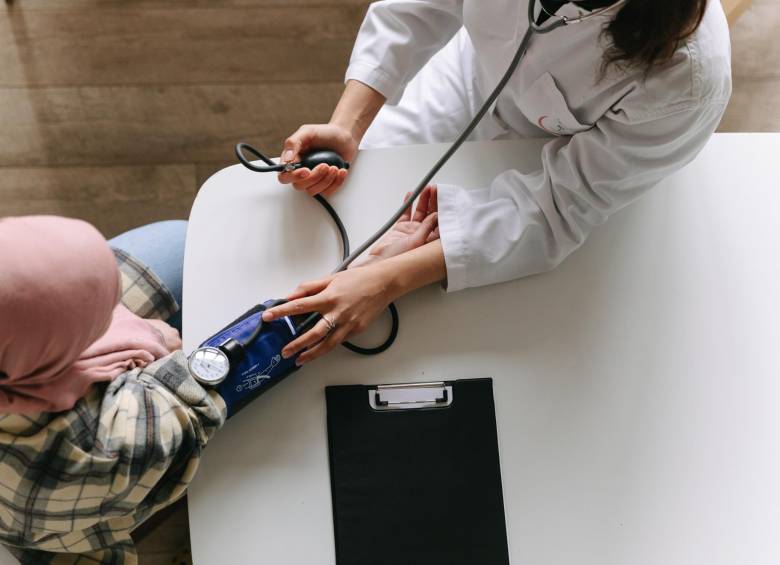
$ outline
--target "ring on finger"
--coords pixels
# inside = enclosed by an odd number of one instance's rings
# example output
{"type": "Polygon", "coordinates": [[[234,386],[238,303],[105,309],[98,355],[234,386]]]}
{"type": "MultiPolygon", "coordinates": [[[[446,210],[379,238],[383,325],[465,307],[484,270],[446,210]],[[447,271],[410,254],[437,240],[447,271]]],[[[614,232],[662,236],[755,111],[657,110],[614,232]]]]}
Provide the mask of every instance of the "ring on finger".
{"type": "Polygon", "coordinates": [[[327,326],[327,331],[325,335],[326,337],[330,335],[333,331],[335,331],[337,327],[337,323],[331,320],[326,316],[321,317],[326,324],[327,326]]]}

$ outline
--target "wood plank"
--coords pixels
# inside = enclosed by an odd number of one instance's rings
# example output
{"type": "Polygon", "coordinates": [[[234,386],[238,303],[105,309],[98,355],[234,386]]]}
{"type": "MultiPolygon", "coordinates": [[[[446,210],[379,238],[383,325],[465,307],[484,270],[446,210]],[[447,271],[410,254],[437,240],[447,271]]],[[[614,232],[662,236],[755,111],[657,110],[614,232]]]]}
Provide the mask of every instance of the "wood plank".
{"type": "Polygon", "coordinates": [[[725,115],[718,130],[728,132],[780,131],[780,65],[775,63],[780,60],[780,36],[776,31],[780,23],[780,7],[776,0],[755,0],[751,8],[731,30],[732,46],[733,94],[725,115]]]}
{"type": "MultiPolygon", "coordinates": [[[[225,160],[206,163],[198,163],[196,166],[196,184],[199,190],[208,179],[213,175],[224,168],[238,163],[235,158],[230,158],[225,160]]],[[[279,154],[279,151],[274,152],[279,154]]]]}
{"type": "Polygon", "coordinates": [[[0,216],[39,214],[50,214],[81,218],[93,224],[108,238],[134,227],[160,220],[188,217],[195,192],[195,167],[191,165],[162,165],[130,167],[78,167],[8,168],[0,169],[0,216]]]}
{"type": "Polygon", "coordinates": [[[319,6],[298,9],[289,6],[249,7],[234,9],[219,7],[144,9],[133,3],[129,7],[92,11],[84,9],[49,10],[11,10],[9,17],[0,19],[0,86],[43,86],[149,84],[251,83],[342,80],[359,26],[365,13],[366,4],[319,6]]]}
{"type": "MultiPolygon", "coordinates": [[[[7,11],[28,11],[73,8],[91,10],[112,9],[123,6],[142,7],[146,9],[163,9],[173,6],[214,6],[217,0],[133,0],[129,2],[125,0],[5,0],[7,11]]],[[[366,5],[377,0],[218,0],[220,7],[228,7],[239,9],[255,7],[271,7],[275,6],[300,7],[358,5],[366,5]]]]}
{"type": "Polygon", "coordinates": [[[780,131],[780,78],[761,79],[755,80],[743,78],[737,78],[734,83],[733,93],[730,102],[718,131],[727,132],[775,132],[780,131]]]}
{"type": "Polygon", "coordinates": [[[80,88],[0,89],[0,119],[4,133],[0,138],[0,166],[15,166],[137,164],[211,162],[231,159],[236,141],[247,141],[272,154],[280,152],[282,141],[303,123],[316,123],[328,120],[344,86],[339,83],[311,84],[162,86],[156,87],[88,87],[80,88]]]}
{"type": "Polygon", "coordinates": [[[738,132],[763,131],[780,131],[780,77],[771,79],[760,80],[738,79],[734,84],[734,91],[718,131],[738,132]]]}
{"type": "MultiPolygon", "coordinates": [[[[177,502],[164,516],[157,520],[155,527],[149,531],[139,540],[134,533],[133,538],[140,553],[151,555],[189,548],[189,529],[188,508],[186,503],[182,504],[177,502]]],[[[150,519],[155,520],[161,514],[157,514],[150,519]]],[[[140,563],[146,563],[143,559],[140,563]]]]}
{"type": "Polygon", "coordinates": [[[780,36],[777,32],[780,27],[780,2],[776,0],[755,0],[751,9],[740,18],[737,24],[731,28],[732,50],[732,69],[734,77],[743,77],[752,79],[765,78],[780,78],[780,36]]]}
{"type": "Polygon", "coordinates": [[[139,549],[139,563],[143,565],[192,565],[193,562],[189,551],[176,551],[172,549],[164,552],[148,552],[143,549],[139,549]]]}
{"type": "Polygon", "coordinates": [[[746,10],[750,7],[752,0],[722,0],[729,24],[733,25],[746,10]]]}

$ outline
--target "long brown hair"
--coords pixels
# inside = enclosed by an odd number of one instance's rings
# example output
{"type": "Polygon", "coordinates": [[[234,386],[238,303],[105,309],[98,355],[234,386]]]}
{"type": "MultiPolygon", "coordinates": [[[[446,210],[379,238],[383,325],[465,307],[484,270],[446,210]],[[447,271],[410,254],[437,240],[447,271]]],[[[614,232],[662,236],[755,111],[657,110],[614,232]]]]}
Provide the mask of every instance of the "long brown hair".
{"type": "Polygon", "coordinates": [[[628,0],[604,31],[611,44],[606,52],[604,62],[605,68],[612,65],[638,67],[647,72],[653,67],[668,61],[681,43],[696,31],[704,16],[708,0],[628,0]]]}

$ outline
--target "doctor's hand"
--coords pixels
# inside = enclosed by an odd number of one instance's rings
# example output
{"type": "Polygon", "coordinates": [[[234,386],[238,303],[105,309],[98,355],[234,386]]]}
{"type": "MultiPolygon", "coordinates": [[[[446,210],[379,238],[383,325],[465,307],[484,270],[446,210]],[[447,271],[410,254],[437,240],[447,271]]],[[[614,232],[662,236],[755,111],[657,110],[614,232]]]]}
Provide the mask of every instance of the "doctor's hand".
{"type": "MultiPolygon", "coordinates": [[[[302,156],[315,149],[327,149],[337,152],[345,161],[352,162],[357,154],[358,142],[349,130],[334,124],[303,125],[285,141],[281,159],[283,163],[299,162],[302,156]]],[[[349,171],[322,163],[311,170],[303,168],[290,172],[279,173],[279,182],[283,184],[292,184],[296,190],[302,190],[311,195],[321,194],[327,196],[336,191],[343,183],[349,171]]]]}
{"type": "MultiPolygon", "coordinates": [[[[423,190],[415,206],[409,206],[393,227],[370,249],[366,255],[356,260],[349,268],[365,266],[387,258],[396,256],[421,246],[439,238],[437,194],[437,188],[431,184],[423,190]]],[[[403,199],[407,203],[412,193],[407,193],[403,199]]]]}
{"type": "Polygon", "coordinates": [[[282,357],[288,358],[305,349],[295,362],[301,365],[322,356],[353,335],[364,331],[369,325],[396,297],[391,284],[392,271],[379,264],[337,273],[319,280],[303,283],[286,298],[289,302],[265,311],[262,316],[265,322],[286,316],[318,312],[323,316],[313,328],[283,348],[282,357]]]}
{"type": "Polygon", "coordinates": [[[392,302],[401,296],[423,286],[442,280],[446,277],[446,265],[440,240],[435,240],[410,251],[361,267],[340,272],[315,281],[303,283],[287,298],[288,302],[265,311],[262,316],[264,321],[270,321],[286,316],[318,312],[323,316],[313,328],[286,346],[281,352],[286,359],[305,349],[296,361],[300,366],[330,351],[344,340],[365,330],[376,317],[392,302]]]}

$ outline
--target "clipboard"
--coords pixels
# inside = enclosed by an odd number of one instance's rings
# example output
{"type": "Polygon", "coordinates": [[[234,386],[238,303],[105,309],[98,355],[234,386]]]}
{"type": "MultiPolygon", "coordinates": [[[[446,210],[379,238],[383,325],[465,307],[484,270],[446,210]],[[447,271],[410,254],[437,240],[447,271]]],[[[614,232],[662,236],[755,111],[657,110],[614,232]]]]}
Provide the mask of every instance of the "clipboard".
{"type": "Polygon", "coordinates": [[[326,387],[328,438],[337,565],[507,565],[509,561],[492,384],[492,379],[470,379],[444,382],[369,386],[355,385],[326,387]]]}

